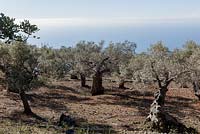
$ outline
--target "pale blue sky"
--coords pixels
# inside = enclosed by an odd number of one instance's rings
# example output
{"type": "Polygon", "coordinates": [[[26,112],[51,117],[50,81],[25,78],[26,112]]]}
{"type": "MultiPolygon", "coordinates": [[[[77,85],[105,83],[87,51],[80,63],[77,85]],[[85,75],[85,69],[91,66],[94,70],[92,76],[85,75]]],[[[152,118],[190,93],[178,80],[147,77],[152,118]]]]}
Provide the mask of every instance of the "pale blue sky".
{"type": "Polygon", "coordinates": [[[19,19],[29,19],[33,23],[37,24],[41,30],[38,34],[42,38],[38,41],[30,40],[31,43],[48,43],[53,46],[72,45],[81,40],[92,40],[96,41],[101,40],[112,41],[122,41],[127,39],[131,41],[135,41],[138,45],[138,50],[143,50],[151,44],[162,39],[171,48],[180,47],[187,40],[192,39],[200,43],[200,0],[0,0],[0,11],[12,17],[19,19]]]}
{"type": "Polygon", "coordinates": [[[115,17],[125,17],[132,18],[130,17],[143,18],[154,18],[159,17],[157,18],[168,17],[187,17],[191,15],[196,16],[200,14],[200,7],[199,9],[200,1],[198,0],[0,0],[0,9],[7,14],[13,16],[21,18],[25,18],[29,17],[34,18],[57,18],[80,17],[102,17],[102,18],[106,17],[110,18],[115,17]]]}

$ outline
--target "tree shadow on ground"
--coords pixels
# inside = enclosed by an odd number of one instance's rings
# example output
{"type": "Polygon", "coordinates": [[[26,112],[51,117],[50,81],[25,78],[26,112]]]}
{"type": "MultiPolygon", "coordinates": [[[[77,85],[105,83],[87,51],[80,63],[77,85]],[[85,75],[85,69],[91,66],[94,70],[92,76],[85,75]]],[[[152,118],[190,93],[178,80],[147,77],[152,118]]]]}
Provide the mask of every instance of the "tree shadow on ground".
{"type": "Polygon", "coordinates": [[[13,122],[18,123],[20,122],[31,125],[43,123],[47,123],[48,121],[47,119],[38,115],[34,113],[33,113],[29,115],[27,115],[20,111],[13,111],[8,117],[4,116],[6,117],[0,117],[4,120],[11,120],[13,122]]]}
{"type": "Polygon", "coordinates": [[[39,94],[33,93],[28,95],[29,96],[28,98],[31,103],[31,107],[39,108],[43,108],[43,109],[47,108],[57,112],[67,111],[68,110],[64,102],[59,101],[65,99],[65,96],[61,94],[57,93],[51,93],[39,94]]]}
{"type": "MultiPolygon", "coordinates": [[[[37,115],[33,115],[29,116],[23,114],[23,113],[19,111],[15,111],[8,117],[1,117],[0,119],[4,120],[8,120],[13,122],[16,123],[28,125],[36,126],[40,128],[47,128],[47,126],[56,130],[63,133],[67,132],[67,130],[71,127],[69,126],[64,126],[66,125],[59,126],[59,118],[52,120],[45,119],[37,115]]],[[[113,128],[112,126],[106,124],[102,124],[90,123],[85,119],[77,117],[74,117],[76,123],[77,121],[77,125],[72,129],[76,132],[82,134],[88,133],[88,134],[92,133],[91,134],[95,133],[93,134],[115,134],[116,132],[113,128]]]]}
{"type": "Polygon", "coordinates": [[[79,97],[81,96],[69,95],[67,96],[68,102],[75,102],[79,103],[83,101],[88,101],[93,99],[90,98],[85,96],[79,97]]]}
{"type": "Polygon", "coordinates": [[[101,104],[112,105],[121,105],[121,106],[137,108],[141,116],[146,116],[148,114],[150,106],[153,101],[153,93],[148,91],[142,92],[135,90],[125,90],[122,92],[118,90],[112,90],[112,92],[106,92],[108,93],[104,95],[101,97],[100,95],[97,102],[88,102],[84,103],[87,104],[92,105],[92,106],[101,104]]]}
{"type": "MultiPolygon", "coordinates": [[[[177,118],[178,120],[186,125],[186,124],[195,128],[199,131],[199,128],[197,124],[199,124],[200,122],[200,108],[198,107],[200,103],[199,102],[198,100],[194,98],[190,98],[178,96],[168,96],[167,94],[165,106],[165,111],[170,114],[177,118]],[[188,120],[189,118],[193,120],[188,120]],[[194,104],[199,104],[197,105],[194,104]]],[[[144,92],[145,96],[143,96],[143,93],[136,91],[131,91],[131,92],[123,94],[112,94],[120,97],[120,99],[111,104],[115,104],[124,105],[129,107],[133,107],[137,108],[140,114],[140,115],[145,117],[147,116],[149,112],[150,106],[154,99],[153,94],[153,92],[144,92]]]]}
{"type": "Polygon", "coordinates": [[[165,109],[168,112],[178,116],[179,119],[182,119],[186,117],[187,116],[192,116],[196,118],[198,118],[199,121],[200,119],[200,109],[197,107],[195,107],[192,105],[196,103],[194,99],[190,98],[187,98],[178,96],[174,97],[170,96],[167,96],[166,104],[165,109]]]}
{"type": "Polygon", "coordinates": [[[46,87],[50,89],[60,89],[66,91],[68,91],[72,93],[79,94],[79,93],[76,89],[69,87],[68,87],[61,85],[44,85],[44,87],[46,87]]]}
{"type": "Polygon", "coordinates": [[[48,92],[44,94],[33,93],[29,94],[29,97],[28,97],[33,107],[38,107],[45,108],[45,107],[55,111],[57,112],[61,112],[64,111],[64,112],[68,111],[67,106],[66,108],[67,103],[72,102],[79,102],[79,104],[82,101],[92,100],[88,97],[84,96],[78,96],[74,94],[66,94],[58,92],[54,91],[56,92],[48,92]]]}
{"type": "MultiPolygon", "coordinates": [[[[102,95],[104,96],[98,98],[98,101],[94,103],[88,102],[85,104],[94,105],[104,104],[111,105],[119,105],[129,107],[137,108],[138,110],[139,115],[145,117],[148,115],[150,107],[154,99],[154,93],[153,91],[149,91],[129,90],[124,90],[122,91],[117,89],[117,88],[111,91],[110,90],[110,89],[107,90],[106,95],[102,95]],[[108,101],[108,100],[112,100],[113,101],[108,101]]],[[[184,97],[176,96],[177,97],[167,96],[166,99],[165,107],[166,111],[170,114],[176,115],[179,118],[177,119],[181,119],[187,116],[194,116],[198,119],[200,120],[200,109],[195,108],[193,105],[195,103],[194,101],[194,97],[193,99],[184,97]]]]}
{"type": "Polygon", "coordinates": [[[153,93],[148,91],[141,92],[136,90],[132,90],[134,91],[128,91],[123,94],[118,94],[116,95],[121,97],[120,98],[118,101],[118,104],[129,107],[134,107],[138,109],[141,116],[146,116],[148,114],[150,106],[153,101],[153,93]]]}
{"type": "MultiPolygon", "coordinates": [[[[76,89],[71,88],[63,86],[58,86],[54,85],[56,86],[52,86],[45,92],[40,92],[40,90],[35,90],[27,93],[27,99],[29,100],[30,104],[31,107],[37,109],[43,109],[47,108],[58,113],[58,112],[60,113],[68,111],[67,107],[67,103],[71,102],[78,103],[82,101],[87,101],[92,99],[89,97],[78,94],[77,95],[76,89]],[[51,90],[54,88],[55,88],[55,90],[51,90]]],[[[13,93],[6,94],[7,97],[17,102],[21,102],[21,100],[18,94],[14,93],[13,93]]]]}
{"type": "Polygon", "coordinates": [[[79,85],[72,88],[72,87],[65,86],[61,84],[56,84],[52,85],[45,85],[43,86],[49,89],[56,89],[66,91],[69,93],[73,93],[79,95],[84,95],[91,96],[91,86],[89,85],[85,85],[87,86],[83,87],[79,85]]]}
{"type": "MultiPolygon", "coordinates": [[[[128,91],[128,92],[120,94],[112,94],[121,98],[116,102],[112,103],[114,104],[118,104],[123,105],[130,107],[136,107],[141,113],[142,114],[147,115],[149,111],[150,106],[154,99],[153,94],[153,92],[149,92],[147,91],[142,93],[138,91],[128,91]]],[[[194,98],[189,98],[177,96],[176,97],[168,96],[166,98],[165,108],[167,112],[176,115],[181,119],[189,115],[193,115],[197,117],[200,121],[200,109],[195,108],[193,105],[195,102],[194,103],[194,98]],[[189,110],[188,112],[186,111],[189,110]]]]}
{"type": "MultiPolygon", "coordinates": [[[[27,93],[27,98],[30,103],[29,103],[32,109],[33,108],[40,109],[44,108],[42,109],[48,108],[54,111],[58,111],[56,112],[62,111],[60,112],[64,111],[67,111],[67,109],[66,105],[61,102],[61,98],[62,100],[66,98],[66,97],[61,94],[57,93],[48,93],[44,94],[32,93],[27,93]]],[[[18,94],[14,93],[10,93],[5,96],[9,97],[12,101],[13,100],[20,103],[21,101],[21,100],[18,94]]]]}

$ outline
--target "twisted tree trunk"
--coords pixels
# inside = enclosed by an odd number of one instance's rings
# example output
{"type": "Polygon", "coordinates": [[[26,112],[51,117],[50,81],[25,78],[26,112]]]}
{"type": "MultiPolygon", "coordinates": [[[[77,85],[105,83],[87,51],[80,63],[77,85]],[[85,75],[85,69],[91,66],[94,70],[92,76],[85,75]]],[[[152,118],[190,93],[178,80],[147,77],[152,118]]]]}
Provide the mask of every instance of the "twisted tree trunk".
{"type": "Polygon", "coordinates": [[[150,112],[147,118],[147,120],[148,118],[150,122],[151,121],[156,125],[158,124],[162,117],[161,115],[164,113],[164,108],[163,110],[166,95],[167,89],[165,88],[160,88],[154,95],[155,98],[152,104],[151,103],[150,112]]]}
{"type": "Polygon", "coordinates": [[[102,85],[102,73],[98,72],[96,72],[93,77],[92,88],[91,92],[92,96],[104,94],[104,89],[102,85]]]}
{"type": "Polygon", "coordinates": [[[82,87],[86,87],[86,79],[85,75],[81,73],[80,75],[81,81],[81,85],[82,87]]]}
{"type": "Polygon", "coordinates": [[[31,115],[33,113],[28,102],[27,96],[26,95],[24,91],[22,89],[22,92],[21,90],[19,94],[23,104],[24,108],[24,113],[28,115],[31,115]]]}
{"type": "Polygon", "coordinates": [[[95,65],[93,79],[91,92],[92,96],[96,95],[100,95],[104,94],[104,87],[102,85],[102,75],[105,73],[110,71],[110,69],[106,67],[105,66],[105,62],[110,58],[108,57],[102,60],[98,63],[95,65]]]}
{"type": "Polygon", "coordinates": [[[168,133],[176,131],[176,133],[191,132],[193,133],[195,130],[191,128],[188,128],[177,120],[177,119],[166,112],[165,113],[164,106],[166,94],[168,90],[166,87],[162,87],[164,88],[160,88],[155,94],[155,98],[150,108],[150,112],[145,122],[146,124],[149,123],[148,126],[149,127],[154,130],[161,132],[168,133]]]}

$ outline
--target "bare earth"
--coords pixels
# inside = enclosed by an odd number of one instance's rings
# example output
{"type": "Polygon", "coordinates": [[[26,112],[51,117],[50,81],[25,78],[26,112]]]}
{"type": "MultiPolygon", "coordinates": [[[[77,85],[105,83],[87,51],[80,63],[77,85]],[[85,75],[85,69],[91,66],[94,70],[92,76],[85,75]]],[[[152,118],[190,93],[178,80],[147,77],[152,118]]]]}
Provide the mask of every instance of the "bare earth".
{"type": "MultiPolygon", "coordinates": [[[[92,127],[92,129],[101,129],[106,128],[114,130],[114,133],[123,133],[125,132],[133,134],[143,130],[142,124],[149,111],[150,104],[152,103],[154,90],[152,88],[146,89],[130,89],[131,88],[130,84],[128,85],[129,89],[119,89],[116,83],[104,82],[106,84],[104,86],[106,91],[105,95],[97,96],[92,96],[89,94],[90,88],[80,88],[80,82],[75,80],[70,81],[55,82],[50,86],[46,87],[42,87],[38,89],[28,92],[29,98],[30,103],[34,113],[41,117],[45,118],[51,122],[55,123],[59,120],[59,116],[63,113],[71,115],[76,118],[78,124],[84,124],[88,126],[92,127]]],[[[169,113],[173,115],[186,125],[195,128],[200,132],[200,103],[193,94],[192,89],[187,88],[179,89],[175,89],[171,88],[168,92],[167,96],[166,109],[169,113]]],[[[41,121],[39,121],[33,118],[30,118],[22,114],[23,109],[22,104],[18,95],[12,93],[8,94],[1,86],[0,88],[0,119],[7,119],[15,121],[19,121],[29,124],[36,124],[41,121]]],[[[92,84],[88,80],[87,83],[92,84]]]]}

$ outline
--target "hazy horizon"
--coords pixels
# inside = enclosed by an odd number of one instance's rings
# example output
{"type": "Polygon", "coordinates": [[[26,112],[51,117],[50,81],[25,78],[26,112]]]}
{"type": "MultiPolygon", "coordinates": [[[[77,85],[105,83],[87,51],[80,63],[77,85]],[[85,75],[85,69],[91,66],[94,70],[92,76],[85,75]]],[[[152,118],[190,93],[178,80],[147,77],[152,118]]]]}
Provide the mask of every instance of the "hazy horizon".
{"type": "Polygon", "coordinates": [[[60,27],[53,31],[47,27],[47,29],[43,30],[42,29],[36,34],[42,38],[40,40],[32,39],[29,40],[30,43],[39,45],[44,44],[54,47],[67,46],[73,46],[78,42],[82,40],[100,42],[98,41],[105,40],[107,45],[110,41],[117,42],[121,42],[125,40],[128,40],[136,43],[137,45],[137,51],[144,51],[152,44],[157,42],[158,41],[163,41],[170,49],[179,48],[183,46],[185,42],[189,40],[193,40],[197,42],[198,43],[200,43],[200,37],[199,39],[200,31],[200,26],[198,25],[186,25],[182,26],[172,25],[164,25],[166,26],[158,25],[149,26],[144,26],[136,27],[132,26],[110,27],[60,27]]]}

